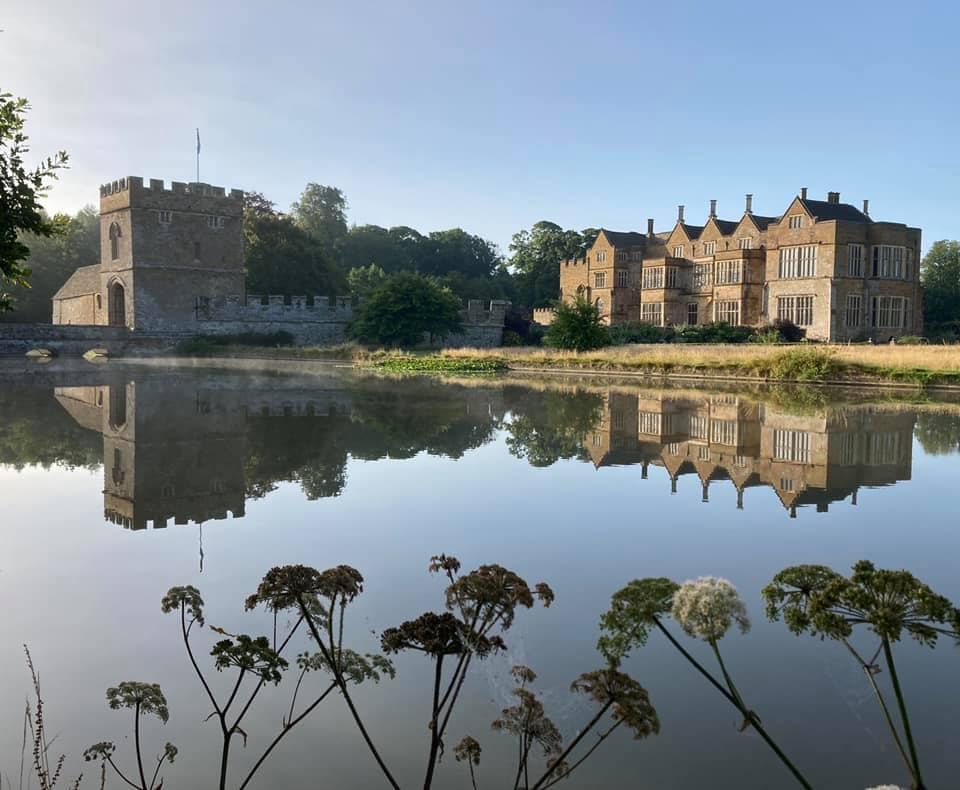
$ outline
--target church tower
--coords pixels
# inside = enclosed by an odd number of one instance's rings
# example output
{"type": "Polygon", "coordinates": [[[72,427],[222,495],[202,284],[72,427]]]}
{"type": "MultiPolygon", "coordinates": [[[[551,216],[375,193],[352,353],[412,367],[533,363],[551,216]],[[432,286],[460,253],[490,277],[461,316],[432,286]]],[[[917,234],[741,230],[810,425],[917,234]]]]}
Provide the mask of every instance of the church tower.
{"type": "Polygon", "coordinates": [[[167,190],[162,180],[151,179],[146,187],[142,178],[131,176],[100,186],[101,257],[99,268],[99,291],[94,298],[97,324],[120,326],[142,331],[191,331],[202,299],[244,294],[244,261],[242,224],[243,192],[205,184],[173,182],[167,190]]]}

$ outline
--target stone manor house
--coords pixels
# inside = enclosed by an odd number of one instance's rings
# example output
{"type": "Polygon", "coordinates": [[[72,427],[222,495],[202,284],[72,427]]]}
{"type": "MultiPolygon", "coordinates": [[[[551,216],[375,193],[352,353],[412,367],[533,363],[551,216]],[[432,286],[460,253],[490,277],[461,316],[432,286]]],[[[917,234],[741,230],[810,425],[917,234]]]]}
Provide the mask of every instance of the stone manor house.
{"type": "MultiPolygon", "coordinates": [[[[862,209],[840,201],[839,192],[829,192],[825,201],[810,199],[804,187],[779,217],[754,214],[751,195],[747,194],[744,212],[738,221],[718,218],[716,200],[711,200],[709,214],[703,225],[688,225],[681,205],[672,231],[655,232],[652,218],[645,233],[601,230],[584,258],[560,261],[560,299],[570,302],[580,295],[598,304],[603,320],[609,324],[643,321],[662,326],[678,326],[722,321],[736,325],[759,326],[784,318],[805,329],[809,338],[826,341],[871,340],[883,342],[900,335],[916,335],[922,332],[922,310],[919,274],[921,230],[901,223],[874,221],[864,199],[862,209]]],[[[538,309],[534,317],[541,323],[550,323],[551,311],[538,309]]]]}
{"type": "MultiPolygon", "coordinates": [[[[163,181],[130,176],[100,186],[101,261],[78,269],[53,297],[53,324],[127,328],[135,336],[158,336],[288,331],[298,343],[325,344],[345,341],[347,324],[353,315],[350,298],[329,296],[252,295],[245,292],[243,217],[244,192],[205,184],[174,182],[166,189],[163,181]]],[[[470,300],[463,314],[463,334],[443,338],[443,345],[500,346],[507,301],[494,301],[485,307],[480,300],[470,300]]]]}

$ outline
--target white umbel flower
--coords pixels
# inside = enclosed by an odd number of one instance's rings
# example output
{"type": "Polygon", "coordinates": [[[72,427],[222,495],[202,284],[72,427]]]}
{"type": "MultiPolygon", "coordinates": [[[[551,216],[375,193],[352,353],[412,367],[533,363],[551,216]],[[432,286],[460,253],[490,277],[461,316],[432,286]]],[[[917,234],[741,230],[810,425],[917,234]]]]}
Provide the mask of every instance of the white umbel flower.
{"type": "Polygon", "coordinates": [[[696,580],[685,582],[674,594],[671,614],[687,634],[712,643],[722,638],[735,621],[743,634],[749,630],[750,625],[745,606],[733,584],[728,579],[713,577],[701,577],[696,580]]]}
{"type": "Polygon", "coordinates": [[[903,790],[897,785],[881,785],[873,787],[867,788],[865,790],[903,790]]]}

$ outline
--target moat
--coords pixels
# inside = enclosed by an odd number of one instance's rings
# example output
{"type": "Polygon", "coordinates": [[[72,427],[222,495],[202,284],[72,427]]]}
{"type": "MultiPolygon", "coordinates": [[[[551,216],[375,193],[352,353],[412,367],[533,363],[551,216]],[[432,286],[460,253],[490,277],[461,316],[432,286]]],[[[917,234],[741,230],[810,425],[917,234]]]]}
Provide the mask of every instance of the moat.
{"type": "MultiPolygon", "coordinates": [[[[825,564],[846,573],[857,559],[909,570],[953,602],[960,600],[960,538],[953,499],[960,449],[960,404],[780,387],[764,389],[655,388],[566,377],[537,381],[512,378],[453,381],[382,377],[334,367],[312,376],[117,364],[57,363],[44,366],[0,365],[0,484],[5,509],[0,525],[0,582],[6,636],[0,648],[0,777],[15,784],[21,758],[23,704],[31,685],[21,645],[27,644],[42,678],[47,725],[57,736],[53,751],[67,753],[66,774],[96,773],[80,754],[93,742],[110,738],[126,749],[121,717],[104,703],[104,689],[126,679],[160,683],[169,702],[170,721],[150,724],[151,744],[174,741],[181,752],[164,771],[166,788],[213,788],[219,737],[173,621],[160,610],[160,597],[173,585],[195,585],[204,596],[207,623],[232,633],[269,634],[275,623],[264,611],[244,612],[243,602],[273,565],[354,566],[364,575],[364,591],[351,606],[349,640],[359,651],[376,651],[382,630],[442,605],[443,583],[426,572],[431,555],[455,554],[467,568],[499,562],[531,581],[547,581],[557,596],[551,608],[519,611],[504,651],[475,665],[456,710],[435,787],[470,787],[465,767],[453,759],[453,746],[468,732],[483,744],[480,787],[512,786],[513,741],[489,725],[511,701],[511,665],[533,667],[544,705],[566,739],[574,736],[590,706],[567,692],[572,679],[603,664],[595,648],[600,618],[615,591],[634,578],[723,576],[739,587],[753,624],[746,636],[732,630],[723,640],[724,655],[752,706],[817,787],[853,788],[908,781],[862,673],[839,645],[794,635],[765,617],[760,591],[781,568],[802,563],[825,564]]],[[[619,732],[561,787],[790,787],[790,777],[753,732],[739,732],[737,715],[660,640],[652,639],[624,665],[649,692],[661,720],[661,734],[638,742],[619,732]]],[[[249,787],[386,787],[338,698],[301,723],[264,766],[249,787]]],[[[896,645],[928,787],[952,787],[960,770],[960,728],[956,727],[957,650],[946,639],[933,651],[906,638],[896,645]]],[[[357,687],[356,703],[404,788],[422,782],[431,665],[412,655],[395,656],[397,676],[357,687]]],[[[264,694],[233,753],[241,777],[286,713],[288,681],[264,694]]],[[[199,655],[206,657],[213,634],[198,635],[199,655]]]]}

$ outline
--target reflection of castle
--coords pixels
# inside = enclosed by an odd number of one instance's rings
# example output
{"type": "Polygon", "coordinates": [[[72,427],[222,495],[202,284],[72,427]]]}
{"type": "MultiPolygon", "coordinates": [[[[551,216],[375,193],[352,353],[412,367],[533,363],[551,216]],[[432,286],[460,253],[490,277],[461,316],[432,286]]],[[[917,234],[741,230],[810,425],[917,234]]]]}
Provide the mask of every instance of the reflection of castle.
{"type": "Polygon", "coordinates": [[[830,503],[850,498],[856,504],[858,487],[887,485],[911,478],[914,413],[882,410],[868,406],[831,409],[822,414],[802,416],[732,395],[682,395],[655,392],[635,394],[610,393],[607,397],[601,423],[586,440],[587,451],[596,466],[641,464],[644,479],[650,464],[666,469],[675,493],[679,476],[695,473],[701,483],[703,501],[708,501],[710,483],[727,479],[736,487],[738,508],[742,508],[745,488],[770,486],[794,518],[797,506],[816,505],[817,512],[826,512],[830,503]]]}
{"type": "Polygon", "coordinates": [[[305,398],[284,391],[192,388],[151,380],[146,387],[132,381],[85,387],[61,387],[54,390],[57,400],[82,427],[102,433],[104,446],[104,518],[128,529],[163,528],[170,522],[182,524],[244,516],[247,491],[245,464],[248,456],[247,421],[253,417],[307,417],[349,412],[349,405],[331,391],[305,398]]]}

